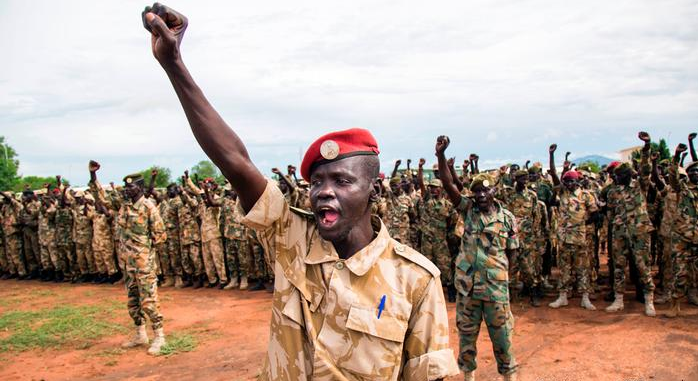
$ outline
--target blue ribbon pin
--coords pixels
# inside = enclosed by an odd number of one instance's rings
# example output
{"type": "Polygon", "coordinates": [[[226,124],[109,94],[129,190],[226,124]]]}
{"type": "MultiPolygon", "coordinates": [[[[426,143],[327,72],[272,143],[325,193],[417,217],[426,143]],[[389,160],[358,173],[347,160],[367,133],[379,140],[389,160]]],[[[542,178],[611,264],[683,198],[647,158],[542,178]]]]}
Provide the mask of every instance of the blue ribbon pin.
{"type": "Polygon", "coordinates": [[[386,297],[386,295],[383,295],[381,299],[378,307],[378,311],[377,318],[380,319],[382,313],[385,307],[386,297]]]}

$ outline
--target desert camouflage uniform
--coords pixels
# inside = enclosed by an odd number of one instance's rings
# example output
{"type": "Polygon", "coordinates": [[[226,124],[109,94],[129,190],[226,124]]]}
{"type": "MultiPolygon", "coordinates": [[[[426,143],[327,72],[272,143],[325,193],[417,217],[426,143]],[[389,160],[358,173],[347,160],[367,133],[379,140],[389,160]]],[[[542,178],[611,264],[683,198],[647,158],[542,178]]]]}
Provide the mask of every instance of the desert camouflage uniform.
{"type": "Polygon", "coordinates": [[[469,198],[463,197],[457,209],[463,218],[465,232],[463,236],[461,252],[456,260],[455,285],[458,292],[456,303],[456,322],[460,339],[458,362],[462,371],[472,371],[476,369],[477,344],[481,323],[485,321],[493,348],[499,374],[507,374],[516,372],[518,366],[513,354],[511,340],[513,335],[514,321],[509,302],[508,269],[509,263],[506,250],[514,250],[519,248],[519,243],[517,238],[515,216],[495,202],[496,212],[483,215],[469,198]]]}
{"type": "Polygon", "coordinates": [[[658,235],[660,241],[661,255],[660,265],[661,272],[659,275],[665,292],[670,292],[673,284],[673,278],[674,274],[672,252],[672,235],[674,220],[678,211],[678,204],[677,193],[666,187],[658,194],[661,199],[662,209],[662,216],[661,223],[658,235]]]}
{"type": "Polygon", "coordinates": [[[248,233],[246,227],[241,224],[243,216],[237,206],[237,201],[229,197],[225,197],[221,213],[221,225],[224,233],[227,264],[231,279],[236,279],[240,277],[247,277],[251,275],[252,254],[251,250],[251,246],[247,239],[248,233]]]}
{"type": "Polygon", "coordinates": [[[40,203],[38,200],[33,200],[23,205],[20,214],[20,220],[22,223],[22,229],[24,256],[25,264],[27,271],[31,273],[37,271],[41,266],[41,251],[39,243],[38,230],[38,222],[40,203]]]}
{"type": "Polygon", "coordinates": [[[119,251],[124,254],[126,266],[125,284],[128,295],[127,303],[129,314],[137,326],[144,324],[144,320],[147,314],[154,330],[162,327],[163,318],[159,311],[155,257],[155,247],[164,244],[166,237],[165,228],[158,210],[151,200],[142,197],[134,203],[130,201],[124,202],[118,216],[119,251]]]}
{"type": "Polygon", "coordinates": [[[390,238],[379,219],[372,219],[378,236],[367,246],[347,260],[340,259],[331,243],[320,238],[312,215],[291,211],[280,191],[272,182],[268,182],[266,190],[243,220],[246,225],[259,231],[264,237],[262,241],[274,240],[276,244],[275,280],[269,345],[260,380],[355,380],[372,379],[395,380],[434,380],[457,374],[454,358],[448,343],[448,320],[437,269],[420,254],[390,238]],[[385,295],[385,308],[378,319],[378,305],[385,295]]]}
{"type": "Polygon", "coordinates": [[[412,208],[411,198],[403,193],[396,197],[391,191],[386,199],[387,203],[387,211],[385,220],[390,236],[404,244],[410,245],[409,228],[410,230],[410,219],[409,214],[412,208]]]}
{"type": "Polygon", "coordinates": [[[45,270],[53,270],[62,272],[66,265],[60,261],[57,255],[55,222],[56,208],[55,202],[52,200],[48,206],[41,204],[39,214],[38,235],[41,255],[40,255],[42,267],[45,270]]]}
{"type": "MultiPolygon", "coordinates": [[[[167,239],[162,245],[159,245],[156,249],[156,262],[158,265],[158,275],[162,275],[168,278],[173,276],[173,273],[171,265],[171,261],[167,247],[167,242],[169,239],[169,235],[167,239]]],[[[164,199],[158,203],[156,196],[150,199],[155,204],[156,204],[160,215],[163,220],[163,224],[167,227],[165,220],[165,216],[168,215],[169,203],[164,199]]]]}
{"type": "MultiPolygon", "coordinates": [[[[589,269],[590,282],[590,286],[593,290],[593,286],[596,285],[598,277],[597,266],[598,268],[597,257],[595,254],[598,241],[596,221],[587,221],[585,231],[586,252],[588,256],[588,260],[590,265],[589,269]]],[[[592,198],[597,210],[599,209],[599,205],[597,193],[593,190],[587,190],[592,198]]]]}
{"type": "Polygon", "coordinates": [[[93,274],[97,272],[95,265],[94,257],[92,251],[92,222],[89,217],[92,207],[86,204],[81,206],[75,202],[73,212],[73,240],[75,244],[75,251],[77,260],[77,264],[82,275],[93,274]]]}
{"type": "Polygon", "coordinates": [[[3,272],[14,275],[17,275],[17,272],[10,258],[6,254],[4,234],[3,235],[2,230],[0,227],[0,270],[3,272]]]}
{"type": "Polygon", "coordinates": [[[182,205],[178,210],[178,217],[183,269],[187,274],[195,276],[202,276],[204,272],[200,248],[201,240],[200,230],[195,217],[199,202],[195,197],[192,197],[183,191],[180,196],[182,200],[182,205]],[[188,258],[185,262],[184,257],[188,258]]]}
{"type": "Polygon", "coordinates": [[[219,196],[215,195],[211,195],[215,204],[211,206],[202,201],[199,203],[199,213],[201,220],[201,235],[203,260],[209,282],[214,283],[220,280],[221,285],[228,282],[226,273],[224,253],[222,243],[222,237],[219,223],[220,223],[221,200],[219,196]]]}
{"type": "Polygon", "coordinates": [[[576,274],[578,292],[584,293],[594,292],[590,286],[589,274],[590,270],[589,254],[587,253],[586,236],[586,222],[590,214],[599,210],[593,197],[588,191],[578,188],[572,194],[563,186],[556,187],[558,195],[558,219],[557,234],[559,242],[558,251],[558,265],[560,272],[559,291],[570,293],[572,289],[572,274],[576,274]]]}
{"type": "Polygon", "coordinates": [[[14,198],[10,198],[10,204],[3,203],[2,208],[2,225],[4,237],[6,255],[16,270],[19,276],[23,276],[27,275],[27,270],[22,257],[22,233],[19,227],[19,218],[23,205],[14,198]]]}
{"type": "Polygon", "coordinates": [[[451,269],[452,257],[449,249],[447,240],[449,233],[449,229],[453,229],[457,220],[457,215],[451,203],[443,197],[436,199],[427,194],[427,198],[421,201],[419,207],[420,211],[421,239],[421,251],[423,255],[437,266],[440,272],[442,285],[448,286],[453,284],[453,274],[451,269]]]}
{"type": "Polygon", "coordinates": [[[114,259],[114,251],[112,227],[111,221],[107,215],[98,212],[93,208],[89,208],[88,216],[92,222],[93,231],[92,242],[92,251],[97,269],[99,273],[104,274],[112,275],[118,272],[114,259]]]}

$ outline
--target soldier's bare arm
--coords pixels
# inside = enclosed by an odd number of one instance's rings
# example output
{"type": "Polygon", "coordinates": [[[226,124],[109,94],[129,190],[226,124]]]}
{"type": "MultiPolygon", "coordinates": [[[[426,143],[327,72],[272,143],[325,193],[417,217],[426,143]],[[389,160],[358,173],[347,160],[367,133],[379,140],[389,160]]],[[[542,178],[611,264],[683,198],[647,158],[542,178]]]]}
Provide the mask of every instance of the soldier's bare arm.
{"type": "Polygon", "coordinates": [[[695,147],[693,142],[697,135],[694,131],[694,133],[690,133],[688,137],[689,147],[690,152],[692,161],[696,161],[698,160],[698,156],[696,153],[695,147]]]}
{"type": "Polygon", "coordinates": [[[641,151],[641,159],[639,171],[639,181],[641,188],[646,194],[647,190],[648,192],[650,179],[649,178],[651,170],[650,166],[650,162],[651,136],[646,132],[642,131],[638,133],[638,138],[644,142],[643,147],[641,151]]]}
{"type": "Polygon", "coordinates": [[[454,183],[450,170],[449,171],[447,160],[445,156],[445,150],[449,147],[450,141],[448,137],[442,135],[437,138],[435,146],[435,149],[438,162],[439,173],[442,185],[449,199],[453,204],[454,206],[458,206],[461,201],[461,196],[460,192],[454,183]]]}
{"type": "Polygon", "coordinates": [[[151,34],[151,45],[153,54],[166,73],[180,101],[195,137],[206,154],[221,170],[239,196],[243,209],[248,212],[263,193],[267,182],[251,161],[245,146],[239,137],[225,122],[209,102],[188,71],[182,59],[180,47],[188,22],[186,17],[166,6],[156,3],[142,11],[142,19],[144,26],[151,34]]]}
{"type": "Polygon", "coordinates": [[[680,158],[683,153],[688,149],[686,145],[681,142],[677,147],[672,161],[672,165],[670,167],[670,182],[675,192],[680,192],[680,181],[678,171],[680,163],[680,158]]]}
{"type": "Polygon", "coordinates": [[[553,180],[554,185],[556,185],[556,186],[560,184],[560,180],[557,174],[555,164],[554,154],[557,148],[557,144],[552,144],[549,148],[549,172],[553,180]]]}
{"type": "Polygon", "coordinates": [[[451,175],[451,177],[456,187],[458,188],[459,192],[463,191],[464,186],[456,172],[454,165],[455,161],[455,157],[451,157],[453,158],[449,158],[447,162],[449,171],[451,175]]]}

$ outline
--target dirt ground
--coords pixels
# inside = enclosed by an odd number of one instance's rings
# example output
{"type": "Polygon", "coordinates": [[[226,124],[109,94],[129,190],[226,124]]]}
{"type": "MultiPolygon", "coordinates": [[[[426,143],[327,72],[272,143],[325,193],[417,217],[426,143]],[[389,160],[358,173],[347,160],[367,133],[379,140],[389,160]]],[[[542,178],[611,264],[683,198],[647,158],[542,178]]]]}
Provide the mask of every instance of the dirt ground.
{"type": "MultiPolygon", "coordinates": [[[[0,353],[0,380],[250,380],[258,374],[267,344],[271,295],[265,292],[177,289],[160,289],[166,333],[193,332],[199,345],[192,351],[168,356],[150,357],[144,348],[123,351],[118,348],[131,328],[125,305],[125,291],[118,285],[62,284],[8,280],[0,282],[0,316],[8,311],[40,309],[66,303],[78,305],[110,301],[116,305],[123,303],[123,311],[116,309],[114,323],[124,327],[123,332],[100,338],[88,346],[0,353]]],[[[514,303],[513,310],[516,318],[514,344],[516,356],[521,365],[520,381],[584,380],[634,381],[645,380],[698,380],[698,307],[686,306],[683,318],[673,319],[644,317],[642,304],[629,300],[623,313],[609,314],[601,310],[608,304],[599,299],[595,301],[599,311],[585,311],[579,307],[579,297],[570,300],[570,306],[555,311],[547,307],[531,308],[526,303],[514,303]]],[[[478,345],[479,349],[477,380],[497,379],[496,366],[486,329],[483,325],[478,345]]],[[[457,351],[457,336],[454,321],[454,304],[449,304],[449,311],[452,348],[457,351]]],[[[667,306],[657,306],[660,314],[667,306]]],[[[553,295],[546,297],[546,303],[553,299],[553,295]]],[[[625,298],[632,300],[632,291],[625,298]]]]}

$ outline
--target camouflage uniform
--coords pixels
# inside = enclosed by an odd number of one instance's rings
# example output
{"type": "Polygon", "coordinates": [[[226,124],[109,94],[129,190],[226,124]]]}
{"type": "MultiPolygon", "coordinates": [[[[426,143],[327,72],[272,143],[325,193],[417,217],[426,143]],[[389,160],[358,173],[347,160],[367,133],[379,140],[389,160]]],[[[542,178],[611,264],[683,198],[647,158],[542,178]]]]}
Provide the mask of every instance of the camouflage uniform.
{"type": "Polygon", "coordinates": [[[660,228],[658,234],[659,239],[662,243],[658,246],[661,248],[660,271],[661,282],[665,293],[670,293],[672,287],[674,276],[672,253],[672,235],[674,220],[678,212],[678,204],[677,193],[672,191],[667,187],[660,193],[662,208],[662,216],[660,228]]]}
{"type": "Polygon", "coordinates": [[[55,202],[51,201],[49,205],[47,206],[42,203],[40,208],[38,222],[39,220],[38,233],[41,254],[40,256],[43,270],[53,270],[62,272],[66,264],[61,262],[57,254],[55,221],[56,209],[55,202]]]}
{"type": "Polygon", "coordinates": [[[203,202],[199,203],[199,213],[201,220],[201,233],[203,261],[205,266],[208,279],[210,283],[216,283],[219,279],[221,284],[228,283],[225,266],[225,261],[222,243],[222,239],[220,227],[220,213],[221,207],[217,204],[221,202],[217,195],[211,195],[215,204],[210,206],[203,202]]]}
{"type": "Polygon", "coordinates": [[[509,302],[508,271],[509,264],[506,251],[518,249],[519,243],[517,238],[515,217],[497,202],[495,212],[483,215],[469,198],[463,197],[457,208],[463,218],[465,234],[463,235],[461,252],[456,260],[455,285],[458,292],[456,304],[456,321],[460,340],[458,362],[461,370],[468,372],[476,370],[477,343],[482,319],[485,321],[493,348],[499,374],[515,373],[518,366],[512,352],[512,342],[514,321],[509,302]]]}
{"type": "Polygon", "coordinates": [[[64,263],[63,272],[66,276],[75,275],[77,267],[73,248],[74,242],[72,237],[73,231],[73,216],[72,211],[69,206],[57,206],[55,221],[56,231],[55,235],[56,239],[57,257],[59,262],[64,263]]]}
{"type": "Polygon", "coordinates": [[[170,262],[170,266],[174,275],[179,276],[183,276],[183,263],[187,263],[189,269],[191,267],[188,256],[186,260],[182,255],[180,239],[179,222],[179,209],[184,206],[180,197],[174,197],[162,202],[167,203],[166,214],[162,215],[167,231],[167,237],[166,248],[170,262]]]}
{"type": "Polygon", "coordinates": [[[92,208],[88,205],[78,205],[76,202],[73,211],[73,240],[75,244],[75,251],[77,260],[77,264],[82,275],[93,274],[97,272],[92,251],[92,222],[89,216],[92,208]]]}
{"type": "Polygon", "coordinates": [[[409,245],[410,243],[409,231],[410,227],[410,219],[409,214],[413,207],[410,197],[403,193],[396,197],[391,191],[387,199],[387,204],[386,223],[390,236],[402,243],[409,245]]]}
{"type": "Polygon", "coordinates": [[[346,260],[339,258],[331,243],[321,239],[311,215],[292,212],[276,185],[269,181],[266,190],[243,220],[246,225],[259,231],[265,241],[274,240],[276,244],[275,279],[269,345],[260,380],[342,380],[377,379],[434,380],[457,374],[456,364],[448,344],[448,320],[437,268],[418,253],[392,239],[379,219],[372,219],[378,236],[367,246],[346,260]],[[378,306],[384,295],[386,301],[381,316],[377,318],[378,306]]]}
{"type": "Polygon", "coordinates": [[[672,165],[671,174],[674,189],[678,189],[676,213],[674,217],[671,242],[673,254],[673,278],[672,297],[677,300],[686,295],[692,282],[691,273],[698,273],[698,185],[694,184],[689,181],[680,181],[677,176],[677,168],[672,165]]]}
{"type": "Polygon", "coordinates": [[[529,189],[524,189],[519,193],[514,187],[504,187],[500,192],[498,197],[504,204],[507,210],[515,216],[516,220],[520,246],[516,258],[516,264],[509,263],[509,275],[510,279],[514,279],[515,273],[512,269],[518,268],[521,272],[524,284],[529,287],[535,287],[538,281],[535,269],[539,252],[538,253],[536,239],[539,235],[536,231],[540,229],[540,223],[541,219],[537,196],[535,192],[529,189]]]}
{"type": "Polygon", "coordinates": [[[443,197],[436,199],[432,197],[428,194],[426,199],[420,202],[420,224],[422,228],[421,245],[421,251],[423,255],[437,266],[440,272],[442,285],[448,286],[453,284],[453,274],[451,269],[452,257],[448,245],[447,237],[450,229],[452,230],[457,219],[457,215],[451,203],[443,197]]]}
{"type": "MultiPolygon", "coordinates": [[[[156,251],[158,267],[159,267],[159,274],[162,274],[164,277],[169,278],[173,276],[173,272],[171,264],[171,259],[169,254],[167,241],[169,241],[170,238],[169,235],[166,241],[162,245],[158,246],[156,251]]],[[[152,201],[157,204],[158,209],[160,215],[163,220],[163,224],[167,227],[167,223],[165,221],[166,217],[169,213],[169,203],[164,199],[158,203],[156,198],[153,198],[152,201]]]]}
{"type": "Polygon", "coordinates": [[[23,205],[19,217],[22,224],[22,230],[24,254],[25,265],[28,272],[33,273],[41,267],[41,253],[38,236],[38,222],[40,203],[38,200],[33,200],[23,205]]]}
{"type": "Polygon", "coordinates": [[[19,227],[19,218],[22,208],[22,204],[14,198],[10,198],[10,203],[4,203],[2,207],[2,225],[5,244],[5,251],[9,261],[11,261],[19,276],[27,276],[27,271],[22,256],[22,233],[19,227]]]}
{"type": "Polygon", "coordinates": [[[560,271],[559,292],[572,292],[572,273],[576,274],[578,291],[582,293],[592,292],[589,279],[590,265],[586,242],[586,222],[591,213],[598,211],[598,208],[593,197],[587,190],[577,189],[572,194],[563,186],[556,187],[558,195],[558,219],[557,234],[559,242],[558,265],[560,271]]]}
{"type": "Polygon", "coordinates": [[[196,220],[196,216],[195,212],[199,206],[199,201],[195,198],[190,196],[183,191],[180,196],[183,202],[181,207],[178,210],[178,215],[180,239],[182,256],[182,263],[185,273],[195,276],[202,276],[204,272],[200,248],[201,238],[199,227],[196,220]],[[185,256],[188,260],[184,260],[185,256]]]}
{"type": "Polygon", "coordinates": [[[163,319],[159,311],[155,257],[155,247],[164,243],[166,239],[165,228],[157,208],[151,200],[142,197],[134,203],[130,201],[125,201],[119,212],[118,223],[119,251],[124,255],[126,264],[125,283],[128,295],[128,311],[136,326],[143,325],[146,314],[149,319],[154,330],[161,328],[163,319]]]}
{"type": "Polygon", "coordinates": [[[247,229],[241,222],[243,216],[237,206],[237,201],[225,196],[221,214],[221,225],[224,233],[227,264],[231,279],[236,279],[240,277],[249,277],[251,272],[252,256],[251,247],[247,239],[248,234],[247,229]]]}
{"type": "Polygon", "coordinates": [[[112,229],[112,225],[108,216],[98,212],[91,207],[87,215],[92,221],[93,232],[92,241],[92,251],[94,258],[96,267],[99,273],[104,274],[112,275],[118,272],[114,259],[114,250],[112,229]]]}

